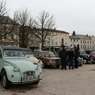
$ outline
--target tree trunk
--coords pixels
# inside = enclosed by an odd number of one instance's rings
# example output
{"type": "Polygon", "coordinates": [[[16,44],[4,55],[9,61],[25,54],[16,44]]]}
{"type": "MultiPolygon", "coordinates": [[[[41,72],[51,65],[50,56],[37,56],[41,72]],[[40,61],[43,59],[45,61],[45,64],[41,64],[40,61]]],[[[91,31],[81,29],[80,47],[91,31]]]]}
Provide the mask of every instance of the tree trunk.
{"type": "Polygon", "coordinates": [[[41,44],[41,48],[43,51],[44,47],[44,41],[42,41],[41,44]]]}
{"type": "Polygon", "coordinates": [[[27,42],[28,44],[27,40],[27,35],[26,34],[27,30],[26,32],[23,26],[20,27],[19,36],[19,46],[23,48],[27,48],[27,42]]]}

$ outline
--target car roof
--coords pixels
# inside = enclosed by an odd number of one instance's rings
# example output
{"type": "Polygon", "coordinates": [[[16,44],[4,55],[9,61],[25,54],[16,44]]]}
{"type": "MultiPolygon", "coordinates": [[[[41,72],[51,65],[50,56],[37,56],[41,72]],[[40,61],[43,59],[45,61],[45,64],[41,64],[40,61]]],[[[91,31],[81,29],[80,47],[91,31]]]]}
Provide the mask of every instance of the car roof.
{"type": "Polygon", "coordinates": [[[95,51],[94,51],[89,54],[95,54],[95,51]]]}
{"type": "Polygon", "coordinates": [[[35,50],[34,52],[46,53],[48,52],[49,53],[54,53],[52,51],[48,51],[40,50],[35,50]]]}
{"type": "Polygon", "coordinates": [[[14,46],[0,46],[2,49],[14,49],[25,50],[30,50],[32,49],[26,48],[22,48],[14,46]]]}

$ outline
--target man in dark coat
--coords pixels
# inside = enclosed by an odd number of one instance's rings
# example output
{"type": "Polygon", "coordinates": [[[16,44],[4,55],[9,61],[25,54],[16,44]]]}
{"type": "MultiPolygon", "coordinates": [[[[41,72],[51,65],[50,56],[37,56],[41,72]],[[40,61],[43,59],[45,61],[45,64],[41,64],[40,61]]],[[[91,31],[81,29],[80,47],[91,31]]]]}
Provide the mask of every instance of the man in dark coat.
{"type": "Polygon", "coordinates": [[[61,50],[59,52],[59,56],[61,59],[61,67],[62,71],[64,68],[66,70],[67,69],[66,66],[67,66],[66,61],[66,51],[65,46],[62,46],[61,50]]]}
{"type": "Polygon", "coordinates": [[[73,48],[70,48],[67,52],[68,60],[67,60],[69,68],[70,69],[74,69],[74,53],[73,48]]]}
{"type": "Polygon", "coordinates": [[[76,46],[78,47],[74,46],[74,55],[75,59],[74,57],[75,61],[75,68],[78,68],[79,64],[78,57],[79,59],[80,52],[79,45],[76,46]]]}

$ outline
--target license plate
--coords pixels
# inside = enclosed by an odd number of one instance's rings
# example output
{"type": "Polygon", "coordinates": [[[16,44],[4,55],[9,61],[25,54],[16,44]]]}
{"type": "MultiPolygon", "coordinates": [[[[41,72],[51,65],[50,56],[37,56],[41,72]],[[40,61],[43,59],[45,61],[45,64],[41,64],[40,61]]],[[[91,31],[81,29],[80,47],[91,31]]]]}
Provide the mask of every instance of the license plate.
{"type": "Polygon", "coordinates": [[[27,80],[30,81],[33,79],[33,76],[27,76],[27,80]]]}
{"type": "Polygon", "coordinates": [[[23,80],[24,78],[24,81],[29,81],[33,80],[33,76],[24,76],[23,80]]]}

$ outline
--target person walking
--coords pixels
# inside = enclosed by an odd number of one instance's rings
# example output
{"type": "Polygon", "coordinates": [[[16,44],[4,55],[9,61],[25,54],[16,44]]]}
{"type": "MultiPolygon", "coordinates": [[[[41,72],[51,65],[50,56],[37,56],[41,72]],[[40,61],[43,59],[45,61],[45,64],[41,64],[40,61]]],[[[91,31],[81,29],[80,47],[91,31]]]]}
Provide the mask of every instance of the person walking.
{"type": "Polygon", "coordinates": [[[67,69],[66,58],[66,50],[64,44],[61,48],[61,50],[59,52],[59,56],[61,60],[61,67],[62,71],[64,68],[66,70],[67,69]]]}

